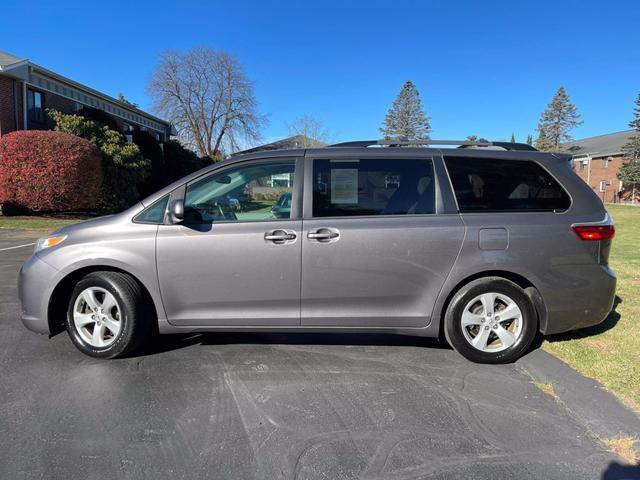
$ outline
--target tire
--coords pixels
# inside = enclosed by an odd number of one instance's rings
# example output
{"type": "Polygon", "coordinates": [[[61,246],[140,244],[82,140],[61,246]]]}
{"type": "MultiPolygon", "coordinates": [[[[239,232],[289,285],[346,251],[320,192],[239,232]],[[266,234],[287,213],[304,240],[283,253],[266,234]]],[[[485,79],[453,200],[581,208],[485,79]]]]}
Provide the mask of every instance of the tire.
{"type": "Polygon", "coordinates": [[[464,286],[456,293],[449,304],[445,315],[444,326],[445,337],[452,347],[470,361],[489,364],[508,363],[515,361],[527,352],[536,336],[538,329],[538,323],[536,311],[529,297],[517,284],[500,277],[488,277],[475,280],[464,286]],[[500,317],[501,311],[505,313],[500,317]]]}
{"type": "Polygon", "coordinates": [[[124,273],[108,271],[100,271],[87,274],[76,285],[70,298],[65,325],[72,342],[82,352],[92,357],[109,359],[123,356],[139,347],[151,334],[149,310],[141,287],[135,279],[124,273]]]}

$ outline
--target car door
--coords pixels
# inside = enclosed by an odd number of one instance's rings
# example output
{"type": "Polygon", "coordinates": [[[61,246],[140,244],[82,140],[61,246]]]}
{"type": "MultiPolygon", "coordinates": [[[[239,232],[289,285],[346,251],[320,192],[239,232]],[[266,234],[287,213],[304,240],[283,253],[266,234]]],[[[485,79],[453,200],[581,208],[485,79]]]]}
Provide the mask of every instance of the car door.
{"type": "Polygon", "coordinates": [[[238,163],[221,169],[187,184],[184,190],[184,220],[178,225],[160,225],[157,237],[157,269],[163,302],[169,322],[175,325],[206,326],[258,326],[265,325],[286,326],[299,325],[300,315],[301,229],[300,202],[302,159],[281,158],[238,163]],[[292,207],[287,214],[274,215],[272,208],[284,193],[292,194],[292,207]]]}
{"type": "Polygon", "coordinates": [[[442,169],[441,159],[418,153],[409,158],[400,153],[403,149],[381,149],[379,153],[364,158],[337,156],[327,152],[308,159],[306,165],[302,258],[301,324],[309,326],[360,327],[424,327],[429,323],[435,300],[459,252],[464,235],[464,225],[456,211],[444,211],[437,177],[434,173],[434,161],[442,169]]]}

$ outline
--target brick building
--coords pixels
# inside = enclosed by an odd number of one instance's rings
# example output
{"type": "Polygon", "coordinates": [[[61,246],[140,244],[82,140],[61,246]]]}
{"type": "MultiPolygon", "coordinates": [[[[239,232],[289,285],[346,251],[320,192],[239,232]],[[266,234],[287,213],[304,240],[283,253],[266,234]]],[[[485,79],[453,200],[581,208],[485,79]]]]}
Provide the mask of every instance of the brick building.
{"type": "Polygon", "coordinates": [[[622,164],[622,148],[634,134],[635,130],[627,130],[578,140],[565,145],[564,150],[573,154],[573,165],[576,172],[598,195],[605,202],[631,202],[634,190],[636,194],[636,202],[640,200],[640,193],[633,189],[631,185],[625,185],[616,177],[622,164]]]}
{"type": "Polygon", "coordinates": [[[50,129],[52,124],[45,111],[46,108],[54,108],[65,113],[73,113],[84,107],[89,107],[105,111],[113,117],[124,132],[137,129],[149,132],[160,142],[168,140],[170,135],[174,134],[171,124],[137,108],[37,65],[25,59],[0,51],[0,136],[16,130],[35,129],[50,129]]]}

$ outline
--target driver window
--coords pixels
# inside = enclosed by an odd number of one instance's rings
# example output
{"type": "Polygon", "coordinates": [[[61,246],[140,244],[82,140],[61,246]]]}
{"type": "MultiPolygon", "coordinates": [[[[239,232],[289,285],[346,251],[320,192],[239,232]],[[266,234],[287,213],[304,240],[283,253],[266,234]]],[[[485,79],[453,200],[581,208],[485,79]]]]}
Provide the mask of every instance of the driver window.
{"type": "Polygon", "coordinates": [[[196,181],[188,185],[186,190],[184,224],[208,224],[221,221],[260,221],[290,218],[292,201],[295,166],[295,160],[267,162],[230,168],[196,181]]]}

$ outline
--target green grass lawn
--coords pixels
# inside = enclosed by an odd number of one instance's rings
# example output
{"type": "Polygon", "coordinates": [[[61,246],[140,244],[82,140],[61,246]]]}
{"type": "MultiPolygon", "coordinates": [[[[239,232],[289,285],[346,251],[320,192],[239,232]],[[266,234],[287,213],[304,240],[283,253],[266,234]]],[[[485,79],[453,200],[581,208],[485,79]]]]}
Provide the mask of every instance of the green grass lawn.
{"type": "Polygon", "coordinates": [[[28,216],[20,217],[22,216],[8,217],[0,216],[0,229],[4,228],[17,229],[40,230],[45,230],[52,231],[63,226],[81,221],[81,219],[75,218],[44,217],[28,216]]]}
{"type": "Polygon", "coordinates": [[[618,304],[605,322],[601,325],[566,334],[548,337],[542,347],[571,365],[585,375],[594,378],[620,397],[631,408],[640,411],[640,221],[640,207],[617,205],[607,205],[607,209],[612,216],[616,225],[616,232],[610,258],[610,264],[618,279],[617,288],[618,304]]]}

